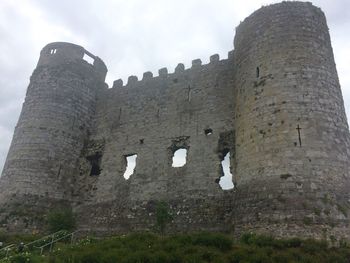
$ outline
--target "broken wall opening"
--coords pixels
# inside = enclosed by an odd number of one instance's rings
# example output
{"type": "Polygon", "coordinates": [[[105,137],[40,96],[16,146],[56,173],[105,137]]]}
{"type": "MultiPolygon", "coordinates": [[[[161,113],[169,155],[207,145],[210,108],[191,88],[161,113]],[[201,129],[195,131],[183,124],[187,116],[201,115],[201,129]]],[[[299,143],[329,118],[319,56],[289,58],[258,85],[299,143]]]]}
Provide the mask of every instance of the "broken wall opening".
{"type": "Polygon", "coordinates": [[[187,149],[185,148],[181,148],[177,150],[176,150],[173,155],[172,160],[172,167],[182,167],[186,164],[187,160],[187,149]]]}
{"type": "Polygon", "coordinates": [[[231,170],[230,159],[230,151],[227,151],[227,152],[224,156],[223,160],[221,162],[221,170],[222,176],[220,177],[219,184],[222,190],[229,190],[234,188],[234,184],[233,183],[231,170]]]}
{"type": "Polygon", "coordinates": [[[218,183],[222,190],[229,190],[234,188],[233,176],[231,172],[231,159],[233,158],[234,154],[234,142],[235,138],[234,135],[234,131],[230,131],[221,133],[219,138],[217,151],[220,162],[219,169],[219,177],[220,178],[216,179],[216,183],[218,183]]]}
{"type": "Polygon", "coordinates": [[[187,158],[189,147],[189,136],[182,136],[172,140],[172,144],[171,145],[168,149],[169,157],[169,163],[170,163],[172,167],[176,168],[185,166],[187,162],[187,158]]]}
{"type": "Polygon", "coordinates": [[[136,166],[137,154],[129,154],[124,156],[125,166],[125,173],[124,171],[123,177],[127,180],[129,179],[132,174],[133,176],[136,166]]]}

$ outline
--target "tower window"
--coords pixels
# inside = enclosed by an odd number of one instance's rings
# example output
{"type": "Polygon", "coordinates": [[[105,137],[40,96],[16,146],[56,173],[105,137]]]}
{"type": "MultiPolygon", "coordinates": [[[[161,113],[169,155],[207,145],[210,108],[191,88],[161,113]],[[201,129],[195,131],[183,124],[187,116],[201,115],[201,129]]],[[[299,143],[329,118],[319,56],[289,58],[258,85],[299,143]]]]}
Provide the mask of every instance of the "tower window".
{"type": "Polygon", "coordinates": [[[258,66],[256,69],[256,78],[259,78],[260,74],[260,70],[258,66]]]}
{"type": "Polygon", "coordinates": [[[88,63],[93,65],[94,61],[94,58],[93,58],[87,54],[85,53],[83,57],[83,61],[84,60],[88,63]]]}

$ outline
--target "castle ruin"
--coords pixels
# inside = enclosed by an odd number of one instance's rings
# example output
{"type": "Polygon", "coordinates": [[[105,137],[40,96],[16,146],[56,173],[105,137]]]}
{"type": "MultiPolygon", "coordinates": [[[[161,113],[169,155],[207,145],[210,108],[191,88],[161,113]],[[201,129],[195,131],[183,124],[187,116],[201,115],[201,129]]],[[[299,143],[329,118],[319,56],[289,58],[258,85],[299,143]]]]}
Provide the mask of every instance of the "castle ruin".
{"type": "Polygon", "coordinates": [[[279,236],[300,236],[349,238],[350,196],[350,136],[325,16],[321,10],[310,3],[298,2],[283,2],[260,8],[237,26],[233,49],[227,59],[220,60],[218,55],[212,55],[209,64],[203,65],[200,60],[194,60],[191,68],[185,69],[183,63],[177,66],[174,73],[168,73],[166,68],[159,70],[159,76],[154,77],[151,72],[145,72],[141,81],[132,75],[125,86],[120,79],[110,88],[104,83],[107,69],[102,60],[78,45],[60,42],[49,44],[42,49],[37,66],[31,77],[25,100],[0,180],[1,227],[9,231],[30,231],[41,228],[44,215],[54,208],[69,206],[77,216],[79,229],[104,234],[153,229],[155,221],[155,205],[160,199],[168,203],[174,218],[168,227],[169,231],[220,231],[238,234],[247,231],[263,232],[279,236]],[[223,172],[221,162],[229,152],[235,188],[223,192],[218,183],[223,172]],[[186,164],[181,167],[172,167],[173,154],[180,149],[187,150],[186,164]],[[123,177],[130,156],[136,157],[136,167],[128,180],[123,177]],[[84,56],[90,57],[94,63],[85,62],[84,56]]]}

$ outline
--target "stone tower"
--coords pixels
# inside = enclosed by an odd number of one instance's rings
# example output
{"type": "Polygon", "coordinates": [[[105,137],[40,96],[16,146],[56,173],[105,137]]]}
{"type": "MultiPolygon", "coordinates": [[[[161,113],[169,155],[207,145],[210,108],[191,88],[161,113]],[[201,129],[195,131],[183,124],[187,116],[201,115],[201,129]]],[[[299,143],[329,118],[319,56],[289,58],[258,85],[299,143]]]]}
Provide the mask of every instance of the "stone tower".
{"type": "Polygon", "coordinates": [[[9,205],[15,203],[16,205],[24,203],[34,209],[42,207],[47,208],[60,203],[71,200],[72,174],[76,172],[76,163],[82,148],[91,128],[91,120],[94,114],[97,89],[104,85],[104,81],[107,69],[102,61],[79,46],[67,43],[57,42],[48,45],[42,49],[37,66],[31,77],[22,111],[16,127],[1,179],[0,202],[9,205]],[[93,66],[82,59],[84,55],[90,56],[94,61],[93,66]]]}
{"type": "Polygon", "coordinates": [[[210,63],[203,65],[200,60],[194,60],[188,70],[180,63],[172,74],[165,68],[159,69],[159,77],[147,71],[141,81],[132,75],[125,86],[120,79],[109,90],[104,82],[107,69],[101,60],[77,45],[61,42],[49,44],[43,49],[37,66],[31,78],[22,112],[14,135],[0,182],[0,201],[6,214],[16,214],[19,205],[22,209],[20,214],[32,220],[24,226],[19,217],[7,223],[7,229],[40,228],[37,216],[45,214],[53,207],[70,205],[78,217],[78,225],[80,229],[102,233],[122,233],[137,230],[145,230],[154,228],[156,203],[161,200],[168,203],[175,218],[167,229],[174,232],[203,230],[233,232],[238,235],[246,231],[265,232],[279,236],[350,237],[348,213],[350,208],[350,137],[329,35],[324,14],[310,3],[296,2],[284,2],[260,8],[237,27],[234,46],[227,59],[220,60],[218,55],[211,56],[210,63]],[[235,187],[224,192],[218,184],[223,173],[222,161],[229,152],[235,187]],[[172,167],[172,158],[178,149],[187,150],[186,164],[182,167],[172,167]],[[123,178],[129,156],[137,156],[136,166],[130,178],[123,178]],[[93,60],[92,65],[85,61],[85,55],[93,60]]]}
{"type": "Polygon", "coordinates": [[[335,231],[339,234],[344,231],[349,235],[347,213],[350,203],[350,137],[329,35],[325,17],[322,11],[310,3],[294,2],[284,2],[259,9],[238,26],[234,42],[235,50],[235,77],[236,99],[235,118],[236,130],[236,146],[235,173],[237,177],[236,214],[236,225],[245,230],[260,230],[283,235],[283,233],[311,233],[320,235],[329,231],[335,231]]]}

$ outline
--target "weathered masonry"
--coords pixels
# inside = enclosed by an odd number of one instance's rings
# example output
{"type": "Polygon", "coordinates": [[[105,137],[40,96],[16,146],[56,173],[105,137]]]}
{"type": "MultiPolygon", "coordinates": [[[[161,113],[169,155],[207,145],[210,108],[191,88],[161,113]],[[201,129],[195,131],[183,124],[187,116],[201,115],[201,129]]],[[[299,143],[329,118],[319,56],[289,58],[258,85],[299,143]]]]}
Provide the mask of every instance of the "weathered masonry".
{"type": "Polygon", "coordinates": [[[120,79],[109,89],[104,81],[107,69],[103,61],[80,46],[59,42],[49,44],[42,50],[38,64],[32,75],[23,107],[0,181],[1,227],[9,231],[41,229],[44,215],[53,207],[70,206],[77,215],[79,229],[101,233],[122,233],[130,231],[152,229],[155,222],[155,203],[161,199],[168,203],[174,216],[168,231],[192,231],[197,230],[224,231],[239,234],[245,231],[267,232],[279,236],[350,237],[349,219],[350,215],[350,136],[325,17],[321,10],[310,3],[296,2],[285,2],[260,8],[237,27],[234,46],[227,59],[221,60],[217,55],[211,56],[209,64],[202,65],[200,60],[194,60],[191,68],[185,69],[183,64],[178,65],[174,73],[168,73],[166,68],[159,70],[159,77],[146,72],[141,81],[132,75],[125,86],[120,79]],[[218,183],[223,174],[222,160],[229,158],[235,188],[223,192],[218,183]],[[173,157],[183,151],[182,163],[176,164],[173,157]],[[91,63],[84,61],[87,55],[91,63]]]}

